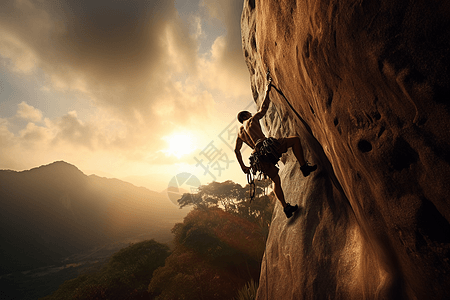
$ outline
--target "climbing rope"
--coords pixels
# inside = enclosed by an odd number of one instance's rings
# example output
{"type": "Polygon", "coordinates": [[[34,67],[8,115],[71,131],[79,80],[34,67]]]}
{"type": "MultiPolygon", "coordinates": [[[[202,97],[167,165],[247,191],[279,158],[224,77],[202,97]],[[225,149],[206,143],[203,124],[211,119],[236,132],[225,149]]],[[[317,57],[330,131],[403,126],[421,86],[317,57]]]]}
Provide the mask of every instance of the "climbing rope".
{"type": "Polygon", "coordinates": [[[247,181],[249,185],[250,189],[249,193],[250,195],[250,202],[252,202],[255,196],[256,191],[256,187],[254,177],[252,172],[250,170],[247,174],[247,181]]]}
{"type": "MultiPolygon", "coordinates": [[[[268,299],[269,292],[268,277],[268,270],[269,266],[268,263],[267,242],[267,238],[269,237],[264,237],[265,243],[264,241],[265,247],[264,253],[265,265],[265,288],[266,300],[268,299]]],[[[283,128],[283,131],[286,131],[285,124],[283,123],[281,115],[277,108],[275,104],[271,101],[273,107],[280,120],[281,127],[283,128]]],[[[280,92],[273,83],[272,77],[270,75],[270,71],[269,67],[267,67],[266,80],[269,81],[273,88],[278,92],[280,92]]],[[[281,92],[282,95],[288,103],[288,104],[292,109],[292,107],[282,93],[281,92]]],[[[266,188],[269,189],[269,186],[266,188]]],[[[272,181],[271,186],[273,183],[272,181]]],[[[264,191],[265,193],[265,188],[264,191]]]]}

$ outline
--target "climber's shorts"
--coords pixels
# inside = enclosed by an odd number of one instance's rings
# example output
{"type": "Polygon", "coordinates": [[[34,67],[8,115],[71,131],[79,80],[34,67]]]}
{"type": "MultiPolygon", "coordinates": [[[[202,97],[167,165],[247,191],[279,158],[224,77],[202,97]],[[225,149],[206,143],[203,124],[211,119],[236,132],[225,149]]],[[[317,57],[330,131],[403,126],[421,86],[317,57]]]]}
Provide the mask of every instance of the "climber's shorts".
{"type": "Polygon", "coordinates": [[[279,150],[280,148],[280,153],[284,153],[287,152],[287,142],[286,138],[280,138],[276,140],[280,143],[279,150]]]}
{"type": "MultiPolygon", "coordinates": [[[[276,165],[270,162],[262,160],[260,160],[259,163],[260,167],[260,171],[267,175],[270,179],[275,180],[273,179],[277,177],[279,169],[276,165]]],[[[279,138],[275,140],[277,140],[279,144],[278,151],[281,154],[287,152],[287,142],[286,138],[279,138]]]]}
{"type": "Polygon", "coordinates": [[[279,168],[275,165],[269,162],[262,162],[261,160],[260,165],[261,171],[271,179],[274,180],[278,174],[279,168]]]}

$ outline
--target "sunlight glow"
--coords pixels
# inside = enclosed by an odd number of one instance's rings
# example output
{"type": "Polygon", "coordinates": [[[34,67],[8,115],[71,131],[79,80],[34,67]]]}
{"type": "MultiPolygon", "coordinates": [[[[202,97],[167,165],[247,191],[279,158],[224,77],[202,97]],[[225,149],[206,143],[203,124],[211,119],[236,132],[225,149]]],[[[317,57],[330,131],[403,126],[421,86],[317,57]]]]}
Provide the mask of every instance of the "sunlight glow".
{"type": "Polygon", "coordinates": [[[188,133],[175,133],[171,135],[162,138],[168,143],[168,148],[161,150],[168,156],[174,156],[178,158],[193,152],[196,149],[194,137],[188,133]]]}

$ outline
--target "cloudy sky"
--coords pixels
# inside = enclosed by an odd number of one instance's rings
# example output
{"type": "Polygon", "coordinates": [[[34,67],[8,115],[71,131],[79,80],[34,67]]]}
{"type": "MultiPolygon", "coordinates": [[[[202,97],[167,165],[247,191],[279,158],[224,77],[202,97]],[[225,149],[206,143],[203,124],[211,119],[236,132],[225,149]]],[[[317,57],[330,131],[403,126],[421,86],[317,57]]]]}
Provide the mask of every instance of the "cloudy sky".
{"type": "Polygon", "coordinates": [[[243,0],[126,0],[1,0],[0,5],[0,169],[23,170],[60,160],[74,164],[85,173],[126,179],[158,191],[164,190],[172,177],[181,172],[187,172],[197,176],[202,184],[231,179],[241,183],[246,182],[232,151],[236,128],[235,114],[242,109],[257,110],[252,103],[249,76],[241,50],[240,22],[243,0]]]}

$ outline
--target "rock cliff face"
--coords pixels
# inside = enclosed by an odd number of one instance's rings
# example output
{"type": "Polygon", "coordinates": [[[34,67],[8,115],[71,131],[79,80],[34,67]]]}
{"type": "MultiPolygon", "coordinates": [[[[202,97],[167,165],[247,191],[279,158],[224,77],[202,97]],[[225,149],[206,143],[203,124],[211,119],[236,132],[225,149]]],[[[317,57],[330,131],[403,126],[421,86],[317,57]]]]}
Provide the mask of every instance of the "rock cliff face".
{"type": "Polygon", "coordinates": [[[264,122],[271,136],[300,135],[307,159],[320,168],[306,179],[302,176],[291,150],[284,156],[280,174],[287,201],[300,207],[299,212],[287,221],[280,205],[276,206],[262,267],[257,299],[445,299],[450,297],[450,201],[448,197],[450,182],[450,26],[450,6],[447,1],[338,0],[259,0],[245,0],[241,22],[244,52],[251,77],[253,96],[259,106],[263,98],[266,69],[270,69],[275,87],[270,94],[272,103],[264,122]]]}

